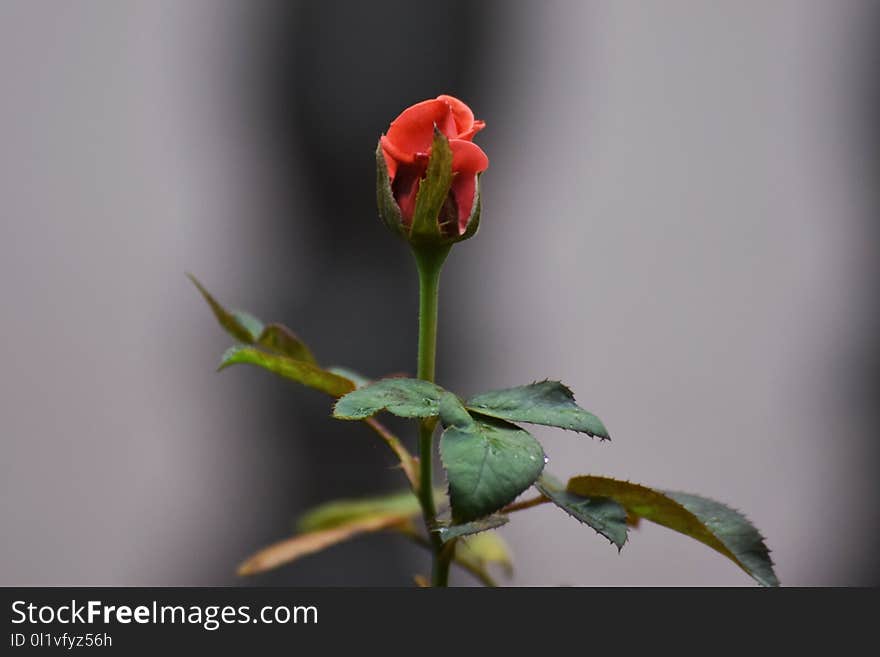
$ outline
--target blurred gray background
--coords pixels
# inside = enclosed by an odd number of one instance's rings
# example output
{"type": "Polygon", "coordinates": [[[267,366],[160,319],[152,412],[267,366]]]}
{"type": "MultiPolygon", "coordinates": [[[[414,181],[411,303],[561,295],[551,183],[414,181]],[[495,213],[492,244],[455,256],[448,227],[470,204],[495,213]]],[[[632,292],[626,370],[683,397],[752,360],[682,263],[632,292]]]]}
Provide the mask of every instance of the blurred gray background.
{"type": "MultiPolygon", "coordinates": [[[[362,426],[335,426],[325,397],[249,368],[213,372],[227,340],[183,274],[192,270],[223,302],[293,326],[323,359],[375,375],[414,369],[416,290],[410,256],[375,217],[373,148],[380,133],[407,104],[445,92],[460,96],[489,124],[478,140],[489,155],[481,233],[452,252],[443,283],[439,382],[463,394],[550,377],[564,380],[608,424],[615,440],[606,445],[561,432],[539,431],[556,475],[605,474],[714,497],[745,511],[766,534],[784,585],[848,585],[880,582],[877,463],[878,301],[877,297],[878,10],[866,1],[480,2],[149,2],[4,0],[0,5],[0,291],[3,303],[0,385],[2,427],[0,585],[179,585],[239,583],[233,567],[256,548],[285,536],[302,509],[333,497],[394,490],[404,483],[385,447],[362,426]]],[[[637,530],[621,554],[559,510],[544,507],[521,514],[503,531],[517,559],[516,585],[750,585],[749,577],[705,547],[654,525],[637,530]]],[[[393,536],[372,536],[245,583],[405,585],[426,568],[426,555],[393,536]]]]}

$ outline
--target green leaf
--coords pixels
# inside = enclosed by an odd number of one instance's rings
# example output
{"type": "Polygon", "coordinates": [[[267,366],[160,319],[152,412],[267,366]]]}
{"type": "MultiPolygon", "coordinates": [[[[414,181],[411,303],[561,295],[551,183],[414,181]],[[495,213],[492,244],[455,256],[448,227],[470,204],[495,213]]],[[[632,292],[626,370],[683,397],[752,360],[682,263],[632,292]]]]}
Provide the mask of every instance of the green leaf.
{"type": "Polygon", "coordinates": [[[336,402],[333,414],[337,419],[358,420],[366,418],[385,410],[400,417],[409,418],[426,418],[438,415],[439,400],[445,391],[435,384],[418,379],[390,378],[376,381],[347,394],[336,402]]]}
{"type": "Polygon", "coordinates": [[[474,427],[474,420],[470,413],[464,407],[460,399],[452,393],[444,391],[440,398],[438,405],[438,413],[444,427],[456,426],[464,430],[474,427]]]}
{"type": "Polygon", "coordinates": [[[316,359],[306,344],[299,339],[289,328],[281,324],[273,323],[266,326],[259,332],[256,343],[261,346],[272,351],[290,358],[316,364],[316,359]]]}
{"type": "Polygon", "coordinates": [[[425,176],[420,182],[417,194],[410,235],[412,242],[438,243],[443,240],[439,217],[447,201],[453,178],[452,167],[452,152],[447,138],[435,127],[431,154],[425,176]]]}
{"type": "MultiPolygon", "coordinates": [[[[239,325],[245,328],[249,336],[260,336],[264,330],[264,326],[261,320],[246,311],[236,310],[231,312],[231,314],[239,325]]],[[[250,342],[253,342],[255,338],[252,337],[250,342]]]]}
{"type": "Polygon", "coordinates": [[[209,293],[193,275],[187,274],[211,308],[217,320],[224,329],[239,341],[249,345],[258,345],[277,353],[297,360],[301,360],[315,364],[315,359],[308,347],[288,328],[280,324],[274,323],[265,326],[262,321],[245,311],[228,311],[209,293]]]}
{"type": "Polygon", "coordinates": [[[773,563],[763,537],[760,533],[742,513],[714,500],[691,494],[671,491],[664,491],[666,495],[676,501],[702,521],[705,525],[725,546],[736,558],[743,569],[764,586],[779,586],[779,582],[773,570],[773,563]]]}
{"type": "Polygon", "coordinates": [[[444,397],[440,410],[440,416],[445,428],[440,441],[440,455],[447,474],[453,521],[458,524],[468,522],[495,512],[512,500],[536,480],[545,465],[544,453],[539,443],[526,431],[515,425],[491,418],[474,419],[457,407],[451,395],[444,397]]]}
{"type": "Polygon", "coordinates": [[[731,560],[763,586],[779,586],[768,551],[761,534],[742,514],[720,503],[698,496],[675,492],[662,492],[639,485],[602,477],[582,476],[569,479],[567,491],[585,497],[609,497],[620,503],[631,513],[684,534],[705,544],[731,560]]]}
{"type": "Polygon", "coordinates": [[[537,489],[554,504],[579,521],[586,524],[606,538],[620,550],[627,540],[627,510],[619,503],[610,497],[586,497],[567,490],[559,480],[544,472],[535,483],[537,489]]]}
{"type": "Polygon", "coordinates": [[[201,284],[192,274],[187,274],[188,278],[192,281],[210,307],[220,325],[229,333],[238,340],[247,344],[252,344],[257,338],[262,330],[262,324],[254,317],[246,313],[240,312],[231,312],[225,309],[201,284]]]}
{"type": "Polygon", "coordinates": [[[336,366],[326,368],[328,372],[339,375],[352,381],[356,388],[360,388],[370,383],[372,380],[348,368],[336,366]]]}
{"type": "Polygon", "coordinates": [[[455,559],[459,564],[475,573],[486,570],[491,564],[499,564],[509,578],[513,573],[513,563],[508,546],[499,534],[493,531],[488,531],[465,537],[457,542],[455,548],[455,559]]]}
{"type": "MultiPolygon", "coordinates": [[[[366,384],[368,380],[355,372],[342,368],[320,368],[311,351],[289,328],[279,324],[263,325],[262,321],[243,311],[229,312],[213,298],[194,276],[187,274],[208,303],[221,325],[236,338],[249,345],[256,345],[272,351],[275,355],[265,353],[259,350],[237,346],[227,351],[222,358],[219,370],[236,363],[247,363],[259,366],[280,375],[337,397],[366,384]]],[[[366,423],[385,441],[398,457],[409,480],[413,485],[417,484],[417,469],[416,462],[397,437],[374,419],[367,419],[366,423]]]]}
{"type": "MultiPolygon", "coordinates": [[[[333,528],[367,518],[386,515],[412,517],[418,516],[421,512],[419,501],[412,491],[408,490],[387,495],[368,498],[335,500],[321,505],[309,511],[298,520],[297,531],[304,533],[333,528]]],[[[435,495],[442,496],[444,491],[438,490],[435,495]]]]}
{"type": "Polygon", "coordinates": [[[346,394],[354,389],[354,383],[348,379],[320,368],[314,364],[280,355],[263,352],[253,347],[243,346],[236,346],[227,350],[222,357],[219,371],[232,365],[243,363],[257,366],[284,377],[336,397],[346,394]]]}
{"type": "Polygon", "coordinates": [[[508,517],[503,515],[495,514],[483,518],[466,523],[440,527],[436,530],[444,543],[454,539],[483,532],[503,526],[509,521],[508,517]]]}
{"type": "Polygon", "coordinates": [[[484,393],[471,398],[466,404],[469,409],[480,414],[515,422],[524,422],[552,426],[584,433],[604,439],[610,438],[609,433],[599,418],[579,407],[575,402],[571,390],[560,382],[548,380],[527,385],[484,393]]]}

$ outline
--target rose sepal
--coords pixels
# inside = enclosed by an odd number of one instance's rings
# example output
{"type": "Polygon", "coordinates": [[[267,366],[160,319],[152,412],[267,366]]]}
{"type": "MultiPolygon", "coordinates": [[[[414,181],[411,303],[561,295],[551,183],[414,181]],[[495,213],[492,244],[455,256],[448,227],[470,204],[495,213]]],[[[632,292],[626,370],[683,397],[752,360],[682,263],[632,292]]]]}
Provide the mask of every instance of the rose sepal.
{"type": "Polygon", "coordinates": [[[377,186],[377,203],[380,217],[389,230],[405,239],[408,239],[408,231],[403,221],[402,214],[393,194],[390,177],[380,141],[376,150],[377,186]]]}

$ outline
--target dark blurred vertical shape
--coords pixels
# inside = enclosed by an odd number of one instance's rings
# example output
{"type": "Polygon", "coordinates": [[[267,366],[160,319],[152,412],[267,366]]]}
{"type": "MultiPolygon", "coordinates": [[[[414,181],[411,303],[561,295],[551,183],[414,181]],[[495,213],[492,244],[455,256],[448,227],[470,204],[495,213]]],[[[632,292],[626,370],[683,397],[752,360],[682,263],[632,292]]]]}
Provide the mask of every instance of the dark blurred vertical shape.
{"type": "MultiPolygon", "coordinates": [[[[862,74],[865,93],[861,116],[853,124],[858,132],[856,143],[865,143],[864,188],[870,196],[869,205],[870,228],[867,232],[875,254],[880,243],[880,122],[878,118],[880,114],[880,6],[874,4],[872,8],[872,19],[866,27],[860,45],[864,55],[862,74]]],[[[868,337],[864,344],[859,345],[855,362],[862,366],[855,377],[856,387],[853,397],[857,406],[856,411],[868,420],[866,426],[875,427],[880,426],[880,258],[868,259],[872,270],[866,274],[872,277],[874,294],[866,303],[871,304],[871,326],[863,333],[868,337]]],[[[858,573],[858,580],[867,585],[880,585],[880,521],[876,512],[873,518],[865,518],[865,522],[874,523],[873,549],[865,545],[865,554],[873,554],[873,561],[870,572],[858,573]]],[[[870,461],[875,472],[880,461],[880,441],[875,432],[868,432],[866,439],[871,441],[869,453],[873,456],[870,461]]],[[[875,484],[873,505],[875,509],[880,496],[880,477],[875,476],[875,484]]]]}
{"type": "MultiPolygon", "coordinates": [[[[475,102],[474,63],[480,61],[478,36],[483,30],[479,3],[462,2],[424,3],[401,0],[367,2],[296,2],[268,0],[258,5],[250,92],[254,94],[255,118],[268,157],[275,159],[282,176],[300,176],[299,187],[310,197],[282,199],[280,221],[290,242],[307,239],[313,258],[307,266],[317,285],[296,300],[276,298],[277,317],[296,318],[295,327],[325,364],[343,364],[373,377],[396,371],[414,371],[417,291],[408,249],[383,229],[376,215],[374,153],[379,135],[390,120],[411,103],[447,92],[475,102]]],[[[327,499],[373,493],[404,485],[402,475],[387,468],[393,461],[384,446],[362,426],[341,425],[328,420],[328,400],[274,386],[266,403],[278,423],[289,421],[284,408],[302,403],[301,423],[292,429],[296,458],[307,461],[308,476],[288,482],[289,498],[278,500],[277,519],[281,532],[294,513],[327,499]]],[[[374,538],[336,549],[259,579],[256,583],[377,585],[409,583],[422,555],[392,539],[374,538]]],[[[294,450],[280,445],[280,458],[294,458],[294,450]]],[[[443,344],[445,357],[455,360],[450,344],[443,344]]]]}

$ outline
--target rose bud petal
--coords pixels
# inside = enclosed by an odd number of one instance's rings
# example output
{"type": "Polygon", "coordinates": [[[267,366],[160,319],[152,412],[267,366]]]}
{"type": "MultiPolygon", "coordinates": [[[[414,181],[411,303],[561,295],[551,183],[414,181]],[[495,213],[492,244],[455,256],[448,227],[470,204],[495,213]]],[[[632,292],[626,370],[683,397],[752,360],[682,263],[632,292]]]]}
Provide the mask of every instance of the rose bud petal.
{"type": "Polygon", "coordinates": [[[454,196],[458,212],[458,234],[463,236],[466,231],[474,207],[477,185],[477,174],[481,173],[487,169],[489,164],[488,158],[481,148],[472,142],[456,139],[449,142],[453,154],[452,169],[455,175],[451,187],[451,194],[454,196]]]}
{"type": "Polygon", "coordinates": [[[476,133],[485,127],[485,122],[474,119],[473,111],[464,103],[453,96],[442,95],[436,98],[420,102],[404,110],[390,125],[386,134],[381,136],[377,150],[377,194],[380,216],[390,228],[410,241],[448,243],[468,238],[475,233],[479,217],[479,174],[488,168],[488,156],[471,141],[476,133]]]}

